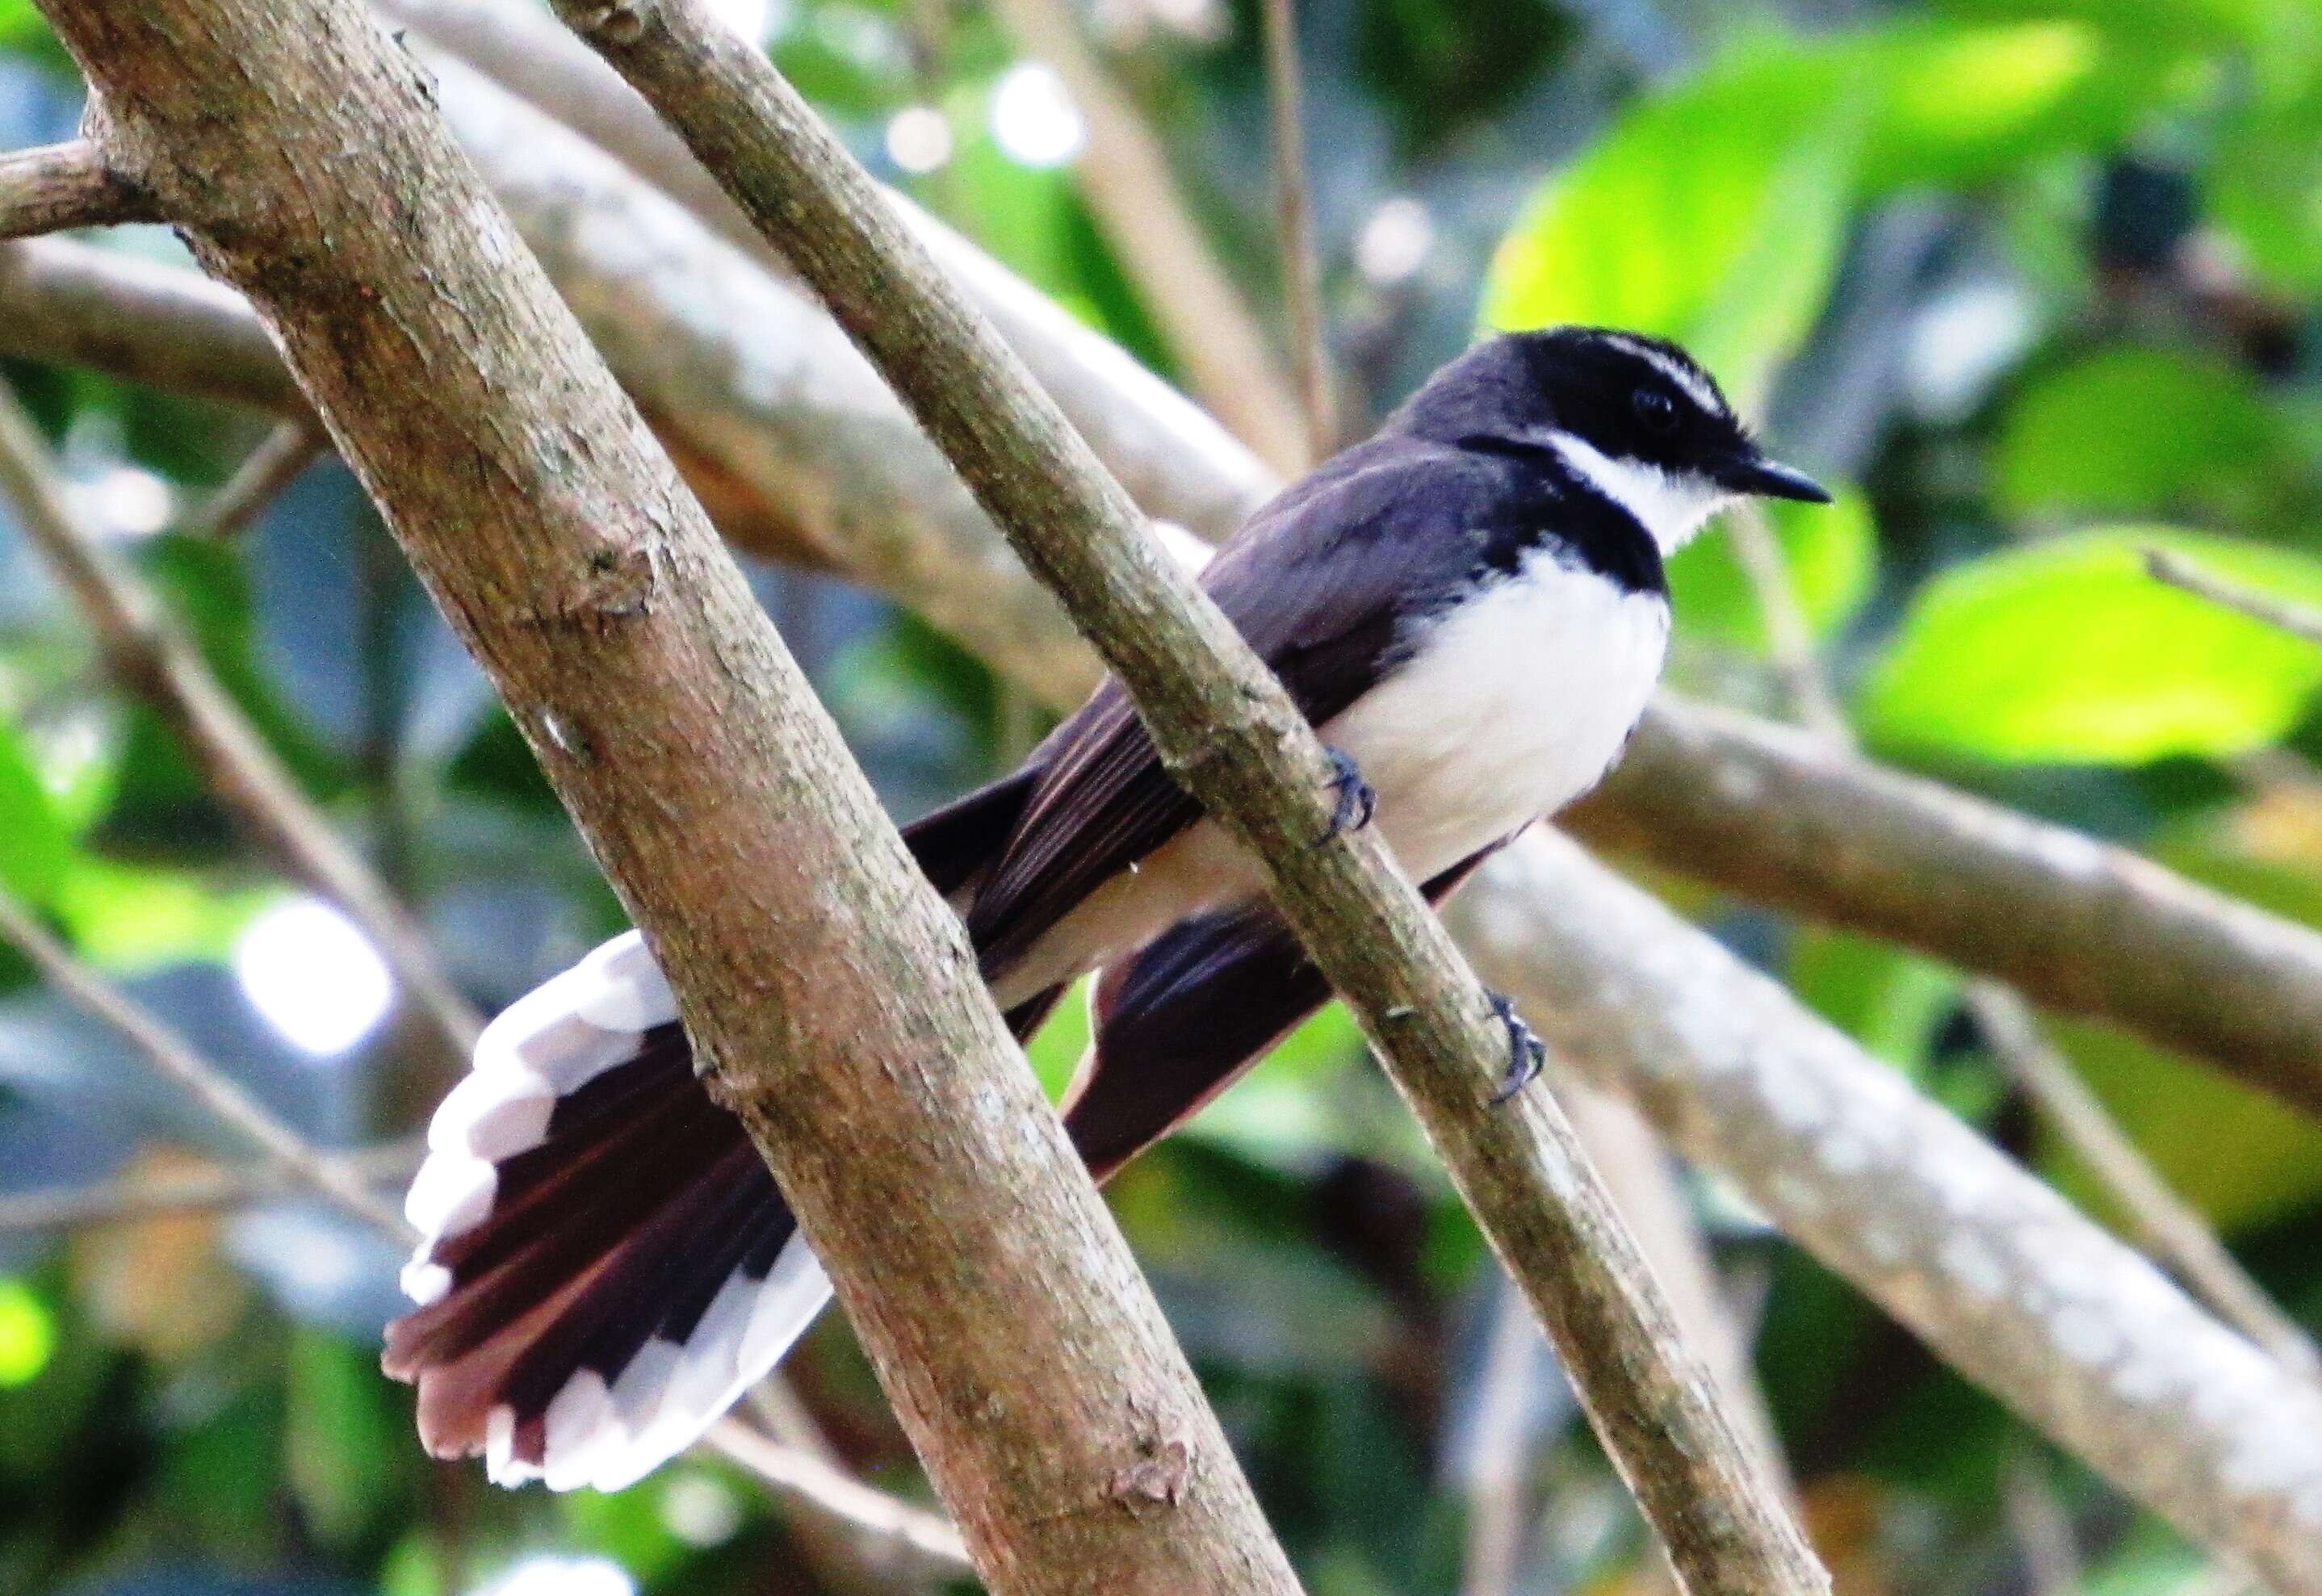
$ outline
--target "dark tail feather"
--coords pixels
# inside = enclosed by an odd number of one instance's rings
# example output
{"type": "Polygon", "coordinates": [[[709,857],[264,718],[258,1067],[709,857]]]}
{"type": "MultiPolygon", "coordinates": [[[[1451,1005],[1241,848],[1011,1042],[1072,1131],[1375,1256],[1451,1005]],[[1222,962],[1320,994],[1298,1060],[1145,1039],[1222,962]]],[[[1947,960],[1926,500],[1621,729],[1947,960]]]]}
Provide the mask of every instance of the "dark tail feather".
{"type": "MultiPolygon", "coordinates": [[[[1102,1180],[1205,1105],[1330,998],[1330,987],[1289,928],[1267,903],[1198,917],[1168,930],[1100,978],[1093,999],[1093,1044],[1065,1099],[1065,1124],[1092,1171],[1102,1180]]],[[[1431,904],[1447,898],[1494,849],[1482,850],[1423,885],[1431,904]]]]}
{"type": "MultiPolygon", "coordinates": [[[[776,1363],[828,1300],[828,1284],[738,1119],[713,1103],[699,1081],[667,986],[633,933],[520,1000],[486,1030],[471,1074],[439,1108],[406,1211],[424,1237],[403,1279],[417,1308],[389,1327],[383,1367],[417,1386],[421,1438],[437,1456],[483,1455],[496,1482],[619,1490],[687,1446],[776,1363]]],[[[1038,1024],[1059,994],[1046,992],[1010,1015],[1021,1035],[1038,1024]]]]}

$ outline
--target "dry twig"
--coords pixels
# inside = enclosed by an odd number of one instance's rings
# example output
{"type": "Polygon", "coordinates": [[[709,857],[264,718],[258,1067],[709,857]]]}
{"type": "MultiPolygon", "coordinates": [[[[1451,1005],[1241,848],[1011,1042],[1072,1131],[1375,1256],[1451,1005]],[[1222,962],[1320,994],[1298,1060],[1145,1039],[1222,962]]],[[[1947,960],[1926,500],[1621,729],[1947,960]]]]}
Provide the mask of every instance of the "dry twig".
{"type": "Polygon", "coordinates": [[[2306,642],[2322,644],[2322,612],[2247,587],[2215,574],[2170,551],[2152,546],[2144,551],[2147,570],[2154,579],[2236,612],[2306,642]]]}
{"type": "Polygon", "coordinates": [[[1336,451],[1337,434],[1332,373],[1322,301],[1311,185],[1305,156],[1294,0],[1264,0],[1264,41],[1269,87],[1269,108],[1273,140],[1276,242],[1306,424],[1309,461],[1320,461],[1336,451]]]}
{"type": "Polygon", "coordinates": [[[244,458],[229,479],[186,521],[183,529],[189,536],[224,542],[238,536],[312,463],[328,450],[328,441],[311,418],[301,415],[282,420],[244,458]]]}
{"type": "Polygon", "coordinates": [[[62,143],[0,153],[0,241],[62,230],[160,219],[149,196],[105,160],[98,145],[87,140],[73,140],[62,143]]]}

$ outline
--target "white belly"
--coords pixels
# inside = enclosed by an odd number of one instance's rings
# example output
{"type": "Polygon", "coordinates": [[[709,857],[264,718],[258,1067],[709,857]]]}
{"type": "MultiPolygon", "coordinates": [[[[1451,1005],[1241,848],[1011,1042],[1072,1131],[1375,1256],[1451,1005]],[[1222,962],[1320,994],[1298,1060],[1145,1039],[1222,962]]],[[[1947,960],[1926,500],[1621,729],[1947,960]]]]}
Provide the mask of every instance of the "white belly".
{"type": "Polygon", "coordinates": [[[1669,626],[1668,606],[1659,595],[1627,593],[1601,578],[1535,555],[1514,577],[1451,611],[1418,639],[1410,661],[1321,729],[1325,741],[1351,755],[1378,795],[1377,823],[1408,874],[1423,880],[1541,815],[1561,807],[1594,786],[1620,752],[1661,673],[1669,626]]]}
{"type": "MultiPolygon", "coordinates": [[[[1351,756],[1378,797],[1375,822],[1407,873],[1422,881],[1588,790],[1615,759],[1658,680],[1666,651],[1669,611],[1659,596],[1626,594],[1600,578],[1536,557],[1514,576],[1430,625],[1404,664],[1321,730],[1325,741],[1351,756]]],[[[1258,869],[1214,822],[1203,820],[1098,890],[1061,921],[996,986],[1003,1008],[1131,950],[1186,915],[1247,898],[1262,888],[1258,869]]]]}

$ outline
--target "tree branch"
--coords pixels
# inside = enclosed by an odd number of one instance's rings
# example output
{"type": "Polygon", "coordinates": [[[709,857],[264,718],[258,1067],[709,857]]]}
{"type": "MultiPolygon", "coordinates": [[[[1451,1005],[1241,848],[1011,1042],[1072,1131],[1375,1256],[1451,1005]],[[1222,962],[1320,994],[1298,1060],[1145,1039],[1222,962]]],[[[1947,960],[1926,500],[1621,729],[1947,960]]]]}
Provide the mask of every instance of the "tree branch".
{"type": "Polygon", "coordinates": [[[2260,1567],[2282,1592],[2322,1592],[2322,1395],[2206,1315],[2135,1251],[2114,1239],[1768,979],[1551,831],[1537,827],[1494,861],[1451,913],[1480,969],[1519,1000],[1539,1031],[1583,1073],[1631,1097],[1686,1155],[1732,1178],[1775,1223],[1962,1371],[2199,1542],[2260,1567]]]}
{"type": "Polygon", "coordinates": [[[242,461],[229,479],[186,521],[182,530],[188,535],[210,541],[226,541],[240,535],[306,469],[328,449],[327,440],[310,416],[299,415],[282,420],[242,461]]]}
{"type": "Polygon", "coordinates": [[[1308,461],[1322,461],[1338,448],[1335,405],[1301,112],[1300,71],[1294,0],[1263,0],[1263,23],[1273,150],[1277,253],[1290,320],[1306,427],[1308,461]]]}
{"type": "Polygon", "coordinates": [[[2215,575],[2197,564],[2162,548],[2148,548],[2144,552],[2147,570],[2154,579],[2232,610],[2304,641],[2322,646],[2322,611],[2299,605],[2215,575]]]}
{"type": "Polygon", "coordinates": [[[1123,1591],[1291,1591],[1294,1582],[1124,1245],[979,981],[957,921],[926,884],[709,526],[434,114],[427,78],[352,0],[245,5],[232,0],[41,0],[105,107],[123,159],[172,205],[205,265],[250,295],[433,595],[487,671],[669,973],[713,1089],[738,1110],[780,1180],[986,1579],[1004,1591],[1081,1591],[1092,1566],[1123,1591]]]}
{"type": "Polygon", "coordinates": [[[158,1072],[187,1091],[206,1113],[253,1145],[270,1160],[362,1222],[405,1239],[408,1235],[398,1210],[343,1161],[323,1155],[206,1061],[179,1034],[114,990],[46,931],[25,907],[0,890],[0,937],[19,949],[65,998],[123,1036],[158,1072]]]}
{"type": "Polygon", "coordinates": [[[704,1440],[708,1449],[735,1462],[780,1492],[860,1533],[866,1541],[884,1546],[925,1573],[954,1578],[966,1577],[974,1572],[956,1528],[941,1518],[863,1483],[836,1468],[796,1448],[774,1442],[731,1415],[712,1427],[704,1440]]]}
{"type": "MultiPolygon", "coordinates": [[[[165,1176],[141,1175],[100,1184],[0,1196],[0,1235],[62,1230],[172,1213],[237,1208],[281,1197],[291,1190],[312,1187],[304,1172],[268,1164],[191,1171],[165,1176]]],[[[366,1188],[402,1186],[416,1172],[425,1150],[416,1145],[398,1144],[355,1152],[321,1155],[366,1188]]],[[[376,1223],[376,1215],[364,1214],[365,1223],[376,1223]]],[[[408,1239],[398,1228],[396,1240],[408,1239]]]]}
{"type": "Polygon", "coordinates": [[[151,196],[108,163],[98,145],[84,138],[43,147],[0,152],[0,241],[69,229],[162,219],[151,196]]]}
{"type": "Polygon", "coordinates": [[[993,10],[1023,50],[1054,68],[1086,122],[1087,141],[1077,170],[1083,193],[1198,399],[1240,439],[1280,472],[1302,470],[1309,448],[1296,398],[1246,300],[1218,259],[1170,169],[1167,157],[1138,111],[1096,56],[1072,6],[1060,0],[995,0],[993,10]]]}
{"type": "Polygon", "coordinates": [[[450,1059],[463,1061],[480,1030],[480,1020],[436,958],[424,933],[359,854],[340,839],[220,684],[191,641],[179,631],[159,600],[70,509],[31,419],[4,385],[0,385],[0,489],[96,634],[116,679],[160,715],[199,764],[211,789],[258,841],[312,888],[343,908],[375,944],[399,985],[437,1030],[450,1059]]]}
{"type": "Polygon", "coordinates": [[[1692,1591],[1765,1592],[1826,1589],[1828,1581],[1714,1403],[1705,1377],[1677,1342],[1665,1304],[1552,1100],[1536,1091],[1495,1112],[1492,1096],[1507,1044],[1486,996],[1376,836],[1360,833],[1315,846],[1329,823],[1330,762],[1287,695],[1182,569],[1145,535],[1138,513],[989,326],[900,227],[864,174],[766,59],[688,0],[613,5],[563,0],[558,9],[656,106],[767,235],[778,242],[914,410],[1033,570],[1063,599],[1130,690],[1172,773],[1266,863],[1277,902],[1379,1049],[1503,1256],[1555,1336],[1607,1445],[1692,1591]]]}

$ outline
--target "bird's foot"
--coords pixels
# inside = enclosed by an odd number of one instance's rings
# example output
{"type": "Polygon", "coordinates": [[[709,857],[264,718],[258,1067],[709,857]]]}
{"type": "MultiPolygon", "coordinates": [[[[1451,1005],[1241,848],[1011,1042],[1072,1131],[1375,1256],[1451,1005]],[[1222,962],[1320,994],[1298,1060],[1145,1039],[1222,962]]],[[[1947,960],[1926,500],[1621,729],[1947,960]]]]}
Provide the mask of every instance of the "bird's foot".
{"type": "Polygon", "coordinates": [[[1509,1064],[1500,1087],[1492,1099],[1495,1106],[1508,1101],[1541,1073],[1547,1053],[1544,1044],[1516,1011],[1513,1001],[1503,993],[1490,993],[1492,1012],[1505,1028],[1509,1041],[1509,1064]]]}
{"type": "Polygon", "coordinates": [[[1353,759],[1339,749],[1325,747],[1333,774],[1330,784],[1336,800],[1329,829],[1317,843],[1327,842],[1351,830],[1359,830],[1370,825],[1375,816],[1377,799],[1375,789],[1365,780],[1353,759]]]}

